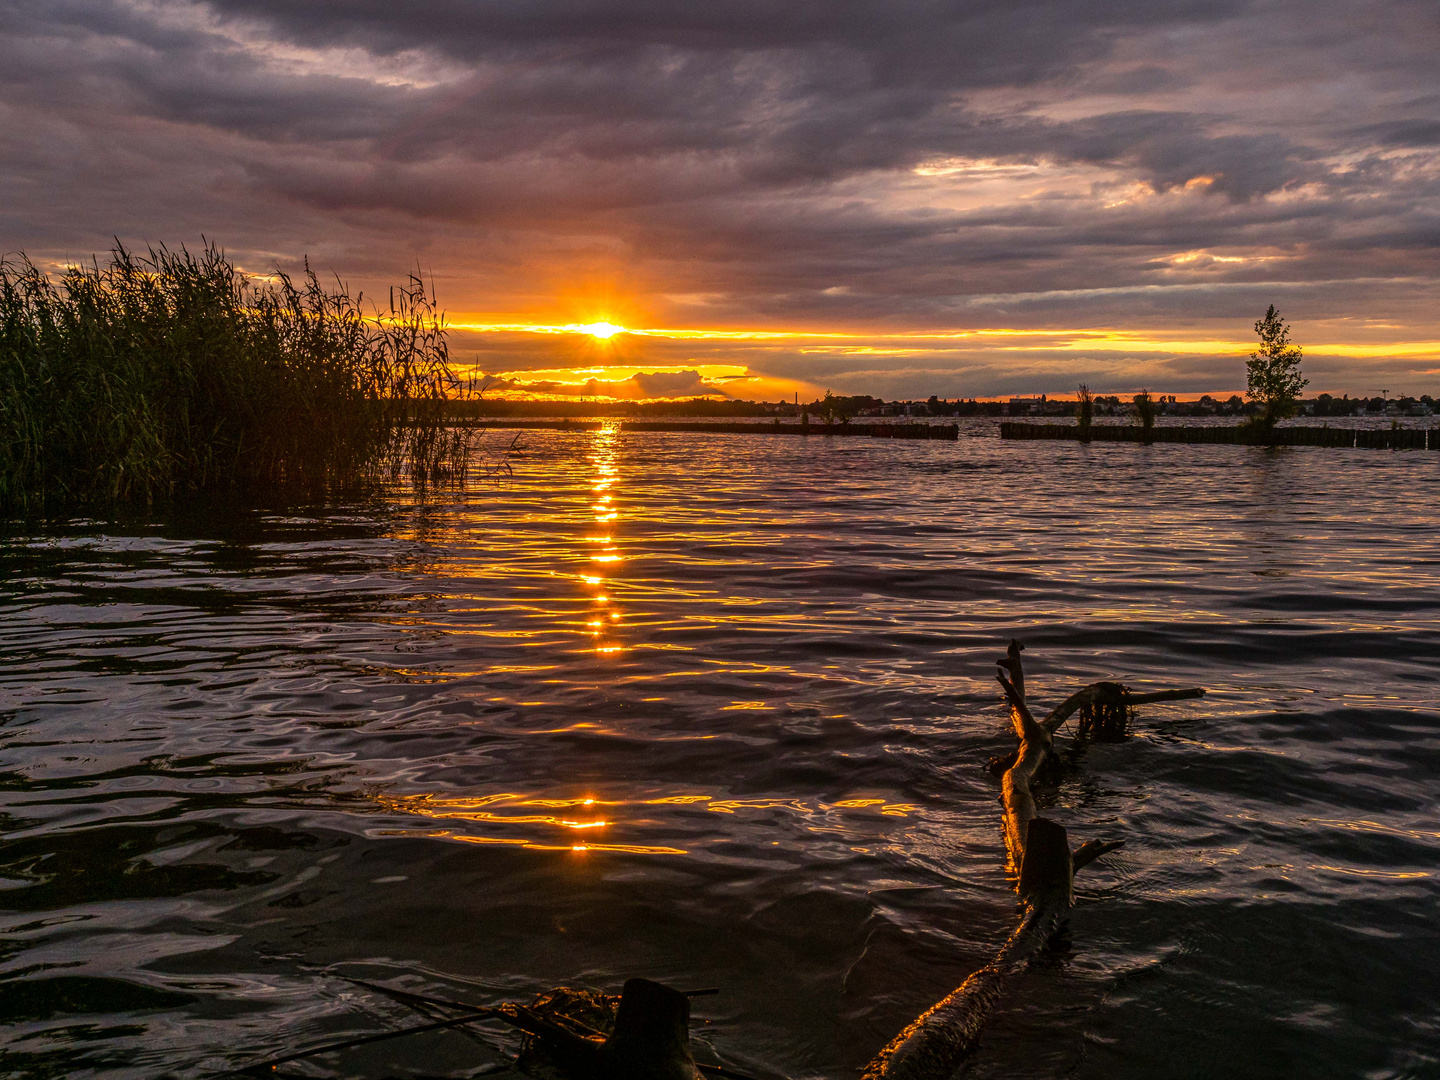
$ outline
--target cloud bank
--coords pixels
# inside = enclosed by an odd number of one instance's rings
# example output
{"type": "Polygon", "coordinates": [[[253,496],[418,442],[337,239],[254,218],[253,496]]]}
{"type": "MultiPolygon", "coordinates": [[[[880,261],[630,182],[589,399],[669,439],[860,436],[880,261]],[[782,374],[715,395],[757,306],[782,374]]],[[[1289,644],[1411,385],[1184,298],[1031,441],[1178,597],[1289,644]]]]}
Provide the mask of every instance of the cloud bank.
{"type": "MultiPolygon", "coordinates": [[[[631,326],[845,330],[847,342],[640,339],[628,346],[655,371],[728,363],[850,392],[976,394],[1147,384],[1171,392],[1232,389],[1244,379],[1234,350],[1103,348],[897,346],[883,335],[915,330],[1115,330],[1152,341],[1242,341],[1266,304],[1277,303],[1311,357],[1312,389],[1440,389],[1440,355],[1406,346],[1440,340],[1440,9],[1430,0],[1136,0],[1049,2],[913,0],[678,4],[656,0],[421,0],[405,5],[367,0],[0,0],[0,247],[58,263],[104,249],[115,235],[130,243],[218,240],[250,268],[293,267],[301,256],[376,289],[417,266],[435,274],[443,304],[473,321],[617,322],[631,326]]],[[[469,332],[462,343],[488,371],[552,367],[580,359],[585,343],[469,332]]]]}

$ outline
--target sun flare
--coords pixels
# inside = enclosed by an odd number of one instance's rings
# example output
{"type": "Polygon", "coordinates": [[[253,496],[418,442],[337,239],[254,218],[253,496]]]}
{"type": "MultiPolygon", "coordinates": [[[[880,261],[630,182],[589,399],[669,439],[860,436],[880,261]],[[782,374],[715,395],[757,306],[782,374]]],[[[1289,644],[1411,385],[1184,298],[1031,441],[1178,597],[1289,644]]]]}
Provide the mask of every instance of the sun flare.
{"type": "Polygon", "coordinates": [[[593,337],[602,340],[608,340],[616,334],[624,332],[625,328],[606,321],[601,321],[588,324],[582,324],[579,329],[593,337]]]}

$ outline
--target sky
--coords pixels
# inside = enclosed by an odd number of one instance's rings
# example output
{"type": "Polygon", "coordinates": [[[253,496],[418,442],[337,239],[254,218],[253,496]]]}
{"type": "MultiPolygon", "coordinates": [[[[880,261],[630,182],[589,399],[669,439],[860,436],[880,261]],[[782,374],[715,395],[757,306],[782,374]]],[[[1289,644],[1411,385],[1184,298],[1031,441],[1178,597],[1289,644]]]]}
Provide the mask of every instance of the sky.
{"type": "Polygon", "coordinates": [[[825,391],[892,398],[1072,394],[1080,382],[1099,392],[1222,393],[1241,391],[1254,322],[1274,303],[1304,350],[1310,393],[1440,393],[1440,4],[1432,0],[971,0],[347,0],[0,0],[0,250],[56,269],[112,245],[216,243],[255,274],[310,264],[376,296],[419,267],[451,320],[453,358],[492,377],[493,393],[654,398],[706,393],[773,399],[825,391]]]}

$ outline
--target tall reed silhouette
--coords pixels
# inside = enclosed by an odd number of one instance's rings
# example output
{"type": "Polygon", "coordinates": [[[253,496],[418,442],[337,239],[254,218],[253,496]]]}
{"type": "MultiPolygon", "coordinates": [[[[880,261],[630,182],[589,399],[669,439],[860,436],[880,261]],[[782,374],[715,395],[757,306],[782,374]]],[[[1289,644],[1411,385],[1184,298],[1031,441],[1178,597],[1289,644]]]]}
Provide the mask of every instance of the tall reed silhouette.
{"type": "Polygon", "coordinates": [[[449,359],[444,318],[418,275],[392,290],[387,309],[370,309],[339,280],[327,287],[308,266],[298,280],[280,272],[260,280],[239,271],[213,243],[196,252],[153,248],[139,256],[117,243],[107,262],[67,268],[56,282],[24,256],[0,262],[0,510],[30,512],[61,505],[116,506],[228,491],[331,491],[404,471],[421,484],[465,469],[464,436],[444,425],[445,401],[462,389],[449,359]]]}

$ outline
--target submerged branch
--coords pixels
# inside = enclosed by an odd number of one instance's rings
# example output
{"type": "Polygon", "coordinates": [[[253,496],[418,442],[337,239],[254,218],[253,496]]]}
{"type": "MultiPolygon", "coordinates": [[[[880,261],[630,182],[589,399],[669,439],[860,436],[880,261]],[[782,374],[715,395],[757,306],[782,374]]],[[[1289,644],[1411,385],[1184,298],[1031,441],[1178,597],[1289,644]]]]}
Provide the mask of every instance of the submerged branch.
{"type": "Polygon", "coordinates": [[[989,963],[908,1026],[869,1063],[861,1080],[947,1080],[977,1045],[983,1025],[1000,996],[1007,976],[1042,950],[1064,921],[1073,902],[1073,874],[1098,858],[1121,847],[1123,842],[1090,840],[1071,853],[1065,828],[1037,814],[1031,783],[1052,753],[1052,735],[1076,711],[1103,719],[1116,713],[1127,719],[1134,704],[1200,697],[1205,691],[1191,688],[1131,696],[1119,683],[1101,682],[1085,686],[1037,723],[1027,703],[1020,642],[1012,641],[1005,657],[997,661],[997,677],[1011,710],[1011,717],[1020,745],[1011,756],[991,761],[1003,769],[1001,798],[1006,842],[1024,912],[1020,925],[989,963]]]}

